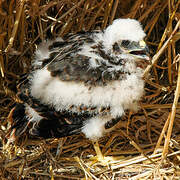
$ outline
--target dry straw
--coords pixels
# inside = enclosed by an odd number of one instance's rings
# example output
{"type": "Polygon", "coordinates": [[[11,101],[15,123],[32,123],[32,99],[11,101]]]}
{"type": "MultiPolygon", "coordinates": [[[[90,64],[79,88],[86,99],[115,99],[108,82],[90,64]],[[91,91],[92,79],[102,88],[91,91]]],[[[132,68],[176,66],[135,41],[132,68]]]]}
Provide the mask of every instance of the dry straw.
{"type": "Polygon", "coordinates": [[[2,0],[0,3],[0,82],[0,114],[1,118],[0,125],[0,175],[1,179],[79,179],[129,179],[133,180],[142,179],[179,179],[180,175],[180,105],[178,100],[180,92],[180,55],[178,54],[180,50],[180,45],[179,41],[180,37],[180,16],[179,9],[180,1],[176,0],[128,0],[124,1],[114,0],[55,0],[51,1],[45,0],[2,0]],[[146,93],[140,104],[141,107],[138,113],[134,114],[127,112],[126,116],[120,121],[115,130],[101,139],[99,143],[103,153],[107,156],[113,156],[114,160],[110,161],[108,166],[104,166],[99,162],[94,162],[90,160],[91,156],[95,155],[92,145],[82,134],[70,137],[59,139],[41,140],[34,140],[24,136],[15,144],[6,145],[7,141],[5,137],[7,131],[8,125],[6,118],[15,101],[19,101],[16,95],[17,90],[16,86],[22,75],[28,72],[33,54],[37,44],[44,39],[59,36],[63,36],[71,32],[75,33],[82,30],[103,29],[115,19],[120,17],[126,18],[128,17],[138,19],[143,25],[147,35],[146,40],[151,50],[152,62],[145,71],[144,77],[146,80],[146,93]]]}

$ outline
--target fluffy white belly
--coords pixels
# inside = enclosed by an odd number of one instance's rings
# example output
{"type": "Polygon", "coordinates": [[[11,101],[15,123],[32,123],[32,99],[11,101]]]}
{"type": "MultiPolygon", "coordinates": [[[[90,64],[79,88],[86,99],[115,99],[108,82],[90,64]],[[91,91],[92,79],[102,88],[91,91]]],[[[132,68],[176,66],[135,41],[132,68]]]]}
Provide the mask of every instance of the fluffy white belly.
{"type": "Polygon", "coordinates": [[[111,106],[111,115],[114,117],[121,116],[124,112],[125,109],[136,109],[137,107],[136,102],[140,100],[141,96],[143,95],[144,83],[142,79],[138,75],[134,74],[128,75],[125,80],[118,80],[110,82],[105,86],[98,86],[90,88],[86,86],[81,82],[72,82],[62,81],[56,77],[52,77],[47,69],[42,69],[35,72],[33,77],[31,81],[31,94],[36,98],[40,99],[42,103],[48,104],[54,107],[57,111],[64,110],[68,110],[70,106],[74,105],[77,106],[83,105],[92,107],[96,106],[97,107],[106,107],[111,106]]]}

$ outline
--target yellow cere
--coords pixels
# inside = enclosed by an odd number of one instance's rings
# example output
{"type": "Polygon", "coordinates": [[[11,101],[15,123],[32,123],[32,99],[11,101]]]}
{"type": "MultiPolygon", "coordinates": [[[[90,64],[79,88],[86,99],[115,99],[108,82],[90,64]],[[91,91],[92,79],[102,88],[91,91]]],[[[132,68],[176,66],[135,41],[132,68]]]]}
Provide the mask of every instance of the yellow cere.
{"type": "Polygon", "coordinates": [[[140,47],[145,47],[146,45],[145,41],[143,40],[142,39],[139,43],[140,47]]]}

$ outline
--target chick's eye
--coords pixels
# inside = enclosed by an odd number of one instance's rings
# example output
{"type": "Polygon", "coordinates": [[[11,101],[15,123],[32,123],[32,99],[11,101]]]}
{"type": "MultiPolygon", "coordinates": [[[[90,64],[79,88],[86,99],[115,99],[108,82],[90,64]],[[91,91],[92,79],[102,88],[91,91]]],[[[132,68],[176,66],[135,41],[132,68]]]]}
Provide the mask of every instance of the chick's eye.
{"type": "Polygon", "coordinates": [[[121,43],[121,44],[123,47],[127,47],[130,43],[130,41],[128,40],[123,40],[121,43]]]}

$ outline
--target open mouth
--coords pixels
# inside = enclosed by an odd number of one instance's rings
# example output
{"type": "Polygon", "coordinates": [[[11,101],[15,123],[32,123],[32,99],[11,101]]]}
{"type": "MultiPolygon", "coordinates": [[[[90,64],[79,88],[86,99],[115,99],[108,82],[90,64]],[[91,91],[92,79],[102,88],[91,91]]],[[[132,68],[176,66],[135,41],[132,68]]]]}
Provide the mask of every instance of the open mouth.
{"type": "Polygon", "coordinates": [[[137,55],[143,55],[147,56],[147,55],[146,51],[142,50],[134,50],[136,51],[131,51],[130,54],[137,55]]]}
{"type": "Polygon", "coordinates": [[[149,55],[149,53],[147,51],[143,49],[144,50],[133,50],[129,52],[130,54],[136,56],[136,57],[141,59],[150,60],[149,55]]]}

